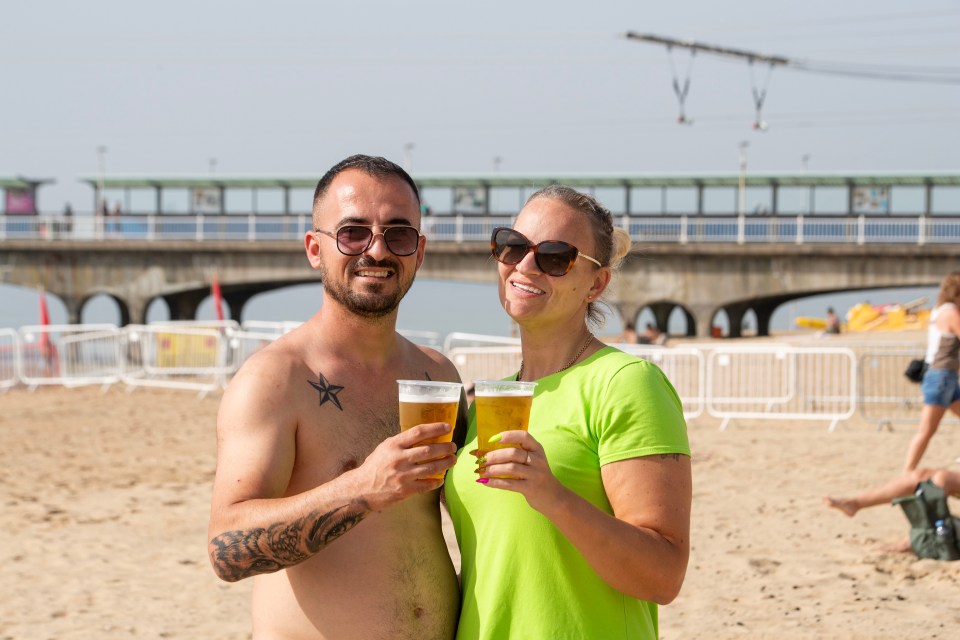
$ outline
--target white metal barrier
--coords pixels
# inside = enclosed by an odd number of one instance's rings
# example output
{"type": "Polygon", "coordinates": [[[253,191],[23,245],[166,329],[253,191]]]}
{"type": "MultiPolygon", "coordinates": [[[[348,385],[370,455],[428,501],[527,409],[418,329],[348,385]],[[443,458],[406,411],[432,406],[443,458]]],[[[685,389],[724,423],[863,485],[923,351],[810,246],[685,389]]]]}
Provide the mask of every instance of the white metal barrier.
{"type": "Polygon", "coordinates": [[[0,329],[0,390],[5,390],[17,385],[19,382],[18,372],[19,366],[19,341],[17,331],[9,328],[0,329]]]}
{"type": "MultiPolygon", "coordinates": [[[[227,339],[228,353],[227,367],[230,375],[234,374],[247,360],[252,355],[278,338],[280,334],[269,332],[257,332],[240,330],[234,333],[227,339]]],[[[226,376],[223,381],[224,387],[226,382],[226,376]]]]}
{"type": "Polygon", "coordinates": [[[732,419],[830,420],[829,432],[835,430],[839,422],[853,416],[856,410],[856,358],[852,350],[844,348],[752,347],[718,347],[709,354],[707,361],[707,410],[710,415],[722,419],[721,430],[726,429],[732,419]]]}
{"type": "Polygon", "coordinates": [[[520,345],[514,346],[468,347],[457,347],[446,352],[447,357],[451,360],[457,369],[464,384],[467,388],[477,380],[494,379],[500,379],[518,370],[521,362],[521,352],[520,345]]]}
{"type": "Polygon", "coordinates": [[[675,389],[682,402],[685,419],[690,420],[702,415],[705,407],[706,393],[704,355],[702,351],[694,348],[676,347],[670,348],[628,344],[615,344],[617,348],[654,363],[662,370],[675,389]]]}
{"type": "MultiPolygon", "coordinates": [[[[917,423],[923,403],[922,393],[919,384],[912,382],[905,377],[904,372],[910,360],[924,356],[923,348],[906,348],[883,350],[877,349],[861,352],[859,357],[858,376],[858,411],[860,416],[868,421],[877,423],[878,429],[898,423],[917,423]]],[[[950,411],[943,418],[944,423],[956,424],[960,421],[950,411]]]]}
{"type": "MultiPolygon", "coordinates": [[[[917,421],[922,404],[919,389],[902,375],[909,359],[922,355],[922,346],[910,343],[868,343],[838,347],[773,344],[728,347],[716,342],[669,347],[618,344],[614,346],[659,365],[676,389],[688,420],[707,414],[722,421],[723,430],[735,419],[828,420],[832,432],[840,421],[856,415],[881,426],[917,421]]],[[[195,390],[203,394],[224,385],[251,355],[300,323],[244,323],[246,327],[263,326],[263,331],[239,330],[236,322],[169,322],[118,328],[112,325],[39,325],[0,330],[0,391],[21,383],[33,389],[40,385],[72,386],[124,382],[130,387],[153,386],[195,390]]],[[[467,385],[478,379],[501,378],[517,370],[522,358],[518,339],[465,333],[448,334],[444,349],[467,385]]]]}
{"type": "Polygon", "coordinates": [[[31,389],[41,385],[79,386],[95,384],[109,385],[118,381],[121,368],[118,348],[119,330],[114,324],[90,324],[86,325],[35,325],[20,327],[19,334],[18,378],[31,389]]]}
{"type": "Polygon", "coordinates": [[[264,321],[248,320],[241,323],[240,330],[245,331],[259,333],[270,333],[283,334],[293,330],[302,324],[301,322],[287,321],[264,321]]]}
{"type": "Polygon", "coordinates": [[[68,334],[63,336],[61,343],[62,371],[66,386],[76,386],[97,383],[108,386],[119,381],[124,364],[123,346],[126,340],[123,333],[117,326],[102,330],[68,334]]]}
{"type": "Polygon", "coordinates": [[[223,379],[231,373],[224,334],[221,330],[170,324],[128,325],[125,329],[128,358],[122,376],[122,381],[131,388],[142,386],[197,390],[201,396],[221,386],[223,379]]]}
{"type": "Polygon", "coordinates": [[[457,332],[454,332],[447,335],[443,343],[443,352],[448,354],[453,350],[460,347],[505,346],[515,346],[519,347],[521,341],[517,338],[457,332]]]}
{"type": "Polygon", "coordinates": [[[397,332],[404,337],[413,342],[420,345],[427,346],[437,349],[441,348],[441,341],[439,332],[398,329],[397,332]]]}

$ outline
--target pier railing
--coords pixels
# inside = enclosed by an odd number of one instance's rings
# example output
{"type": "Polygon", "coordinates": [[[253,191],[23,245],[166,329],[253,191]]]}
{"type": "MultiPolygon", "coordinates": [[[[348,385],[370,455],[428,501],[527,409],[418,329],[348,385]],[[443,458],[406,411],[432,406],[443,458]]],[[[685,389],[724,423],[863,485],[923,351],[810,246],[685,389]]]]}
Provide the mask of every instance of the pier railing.
{"type": "MultiPolygon", "coordinates": [[[[618,216],[616,223],[627,230],[635,242],[685,244],[710,243],[881,244],[960,244],[960,217],[932,216],[883,216],[869,215],[849,216],[805,215],[787,216],[658,215],[645,217],[618,216]]],[[[299,241],[312,227],[311,215],[170,215],[85,216],[17,215],[0,216],[0,241],[20,239],[57,241],[74,240],[184,241],[225,241],[246,242],[269,241],[299,241]]],[[[510,225],[513,219],[510,215],[452,215],[448,216],[424,216],[421,229],[429,239],[442,242],[487,242],[494,227],[510,225]]]]}

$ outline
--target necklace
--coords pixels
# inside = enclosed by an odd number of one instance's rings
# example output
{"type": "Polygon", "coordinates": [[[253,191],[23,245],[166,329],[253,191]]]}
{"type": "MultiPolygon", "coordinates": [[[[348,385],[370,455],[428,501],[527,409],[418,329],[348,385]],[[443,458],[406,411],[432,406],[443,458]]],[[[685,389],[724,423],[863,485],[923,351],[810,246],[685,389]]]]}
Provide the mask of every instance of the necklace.
{"type": "MultiPolygon", "coordinates": [[[[588,333],[588,338],[573,357],[562,367],[553,373],[558,373],[571,367],[577,361],[594,339],[593,333],[588,333]]],[[[517,376],[517,381],[522,380],[524,369],[524,361],[522,360],[517,376]]]]}

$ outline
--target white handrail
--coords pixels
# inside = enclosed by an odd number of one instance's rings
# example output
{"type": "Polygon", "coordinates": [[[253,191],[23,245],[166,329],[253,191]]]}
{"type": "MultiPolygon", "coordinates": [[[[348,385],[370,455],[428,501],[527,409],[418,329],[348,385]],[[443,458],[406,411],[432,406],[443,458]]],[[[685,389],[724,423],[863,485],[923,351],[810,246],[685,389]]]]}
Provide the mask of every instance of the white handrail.
{"type": "MultiPolygon", "coordinates": [[[[682,244],[785,243],[808,244],[960,244],[960,217],[938,216],[934,219],[919,216],[832,216],[828,215],[726,216],[684,214],[636,217],[623,216],[616,219],[636,242],[682,244]]],[[[263,240],[301,241],[310,219],[303,215],[171,215],[129,215],[109,218],[110,232],[104,233],[102,217],[0,215],[0,240],[48,240],[53,242],[66,240],[147,241],[188,240],[198,242],[237,240],[252,242],[263,240]]],[[[486,242],[493,227],[511,223],[511,215],[424,216],[421,227],[433,242],[486,242]]]]}

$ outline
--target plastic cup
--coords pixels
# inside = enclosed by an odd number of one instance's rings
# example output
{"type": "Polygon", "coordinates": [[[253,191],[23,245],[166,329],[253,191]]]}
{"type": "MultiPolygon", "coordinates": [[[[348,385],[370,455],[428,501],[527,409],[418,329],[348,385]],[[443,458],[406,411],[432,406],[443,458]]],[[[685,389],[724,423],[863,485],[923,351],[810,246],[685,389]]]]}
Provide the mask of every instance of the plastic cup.
{"type": "MultiPolygon", "coordinates": [[[[399,409],[401,430],[405,431],[419,424],[445,422],[451,425],[451,431],[439,437],[423,440],[419,444],[450,442],[455,428],[463,385],[459,383],[440,382],[417,380],[398,380],[399,392],[399,409]]],[[[443,473],[427,478],[438,479],[445,477],[443,473]]]]}
{"type": "Polygon", "coordinates": [[[475,380],[475,398],[478,440],[478,458],[493,450],[519,445],[488,442],[490,438],[504,431],[528,429],[529,417],[536,382],[505,381],[499,380],[475,380]]]}

